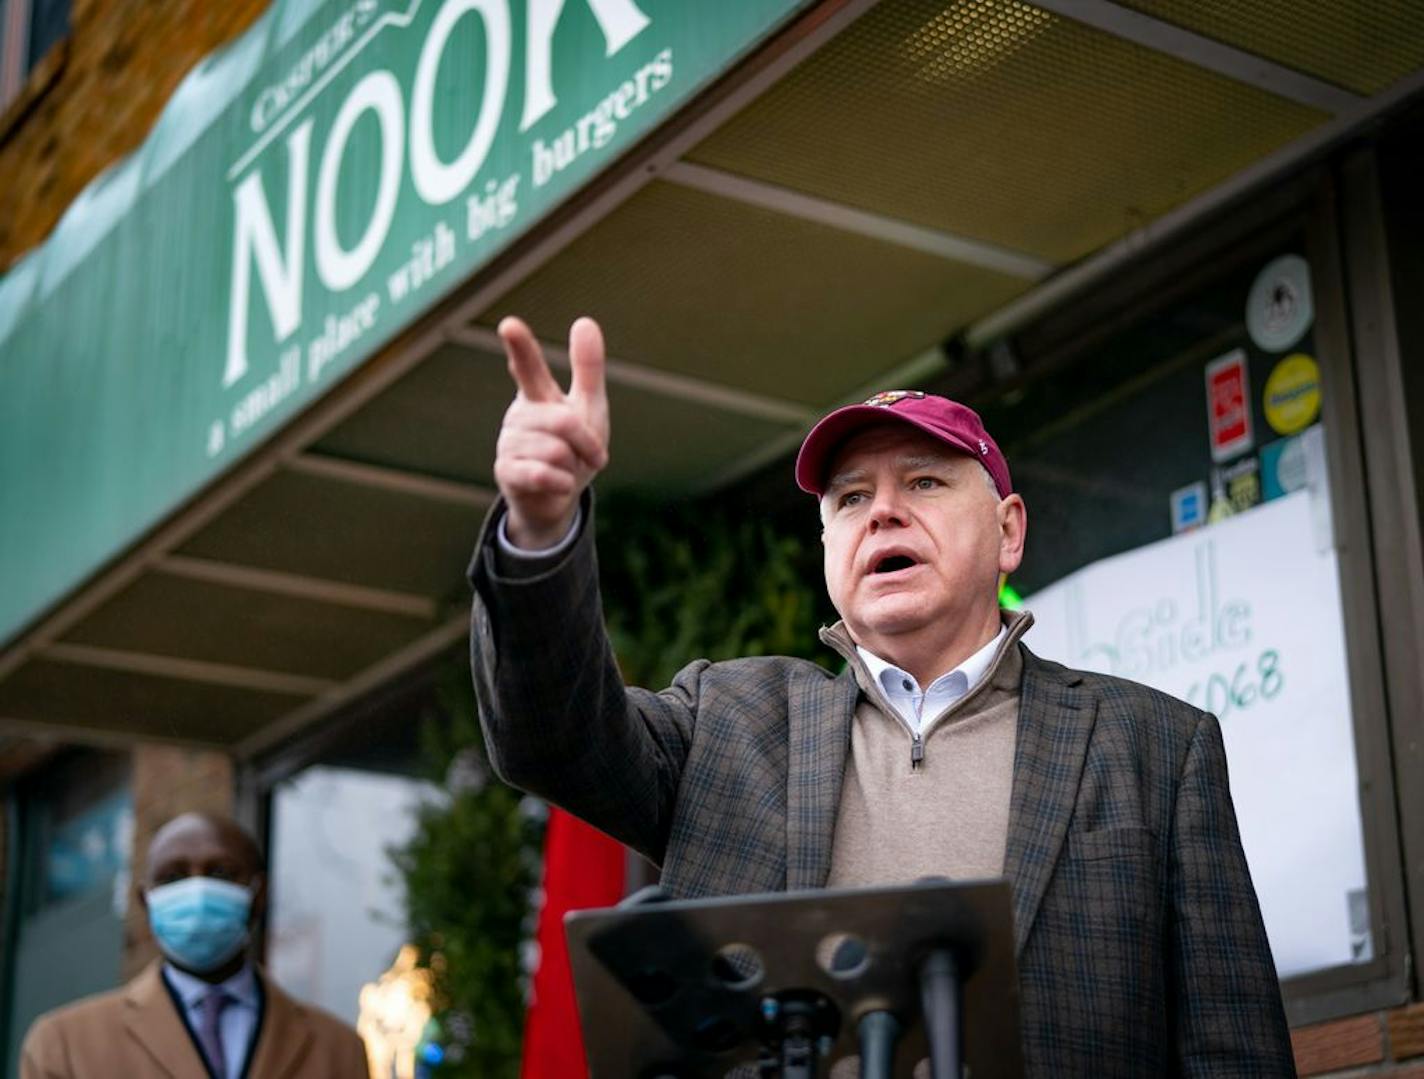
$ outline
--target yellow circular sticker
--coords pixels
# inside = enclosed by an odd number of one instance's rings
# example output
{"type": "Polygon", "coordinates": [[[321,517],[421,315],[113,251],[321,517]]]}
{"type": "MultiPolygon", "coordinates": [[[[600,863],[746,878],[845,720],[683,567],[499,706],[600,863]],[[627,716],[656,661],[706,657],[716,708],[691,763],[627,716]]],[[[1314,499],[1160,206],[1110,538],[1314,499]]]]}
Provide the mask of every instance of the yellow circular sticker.
{"type": "Polygon", "coordinates": [[[1316,419],[1320,406],[1319,369],[1313,358],[1303,353],[1296,353],[1288,356],[1275,365],[1266,381],[1263,393],[1263,409],[1268,423],[1275,432],[1282,435],[1291,435],[1302,431],[1316,419]]]}

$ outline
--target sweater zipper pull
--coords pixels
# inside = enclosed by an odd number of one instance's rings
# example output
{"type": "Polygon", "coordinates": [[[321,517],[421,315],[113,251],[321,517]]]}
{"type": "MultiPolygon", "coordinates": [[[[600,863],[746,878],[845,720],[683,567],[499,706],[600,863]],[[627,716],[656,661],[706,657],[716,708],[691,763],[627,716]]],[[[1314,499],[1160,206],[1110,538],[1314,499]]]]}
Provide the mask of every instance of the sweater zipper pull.
{"type": "Polygon", "coordinates": [[[912,769],[917,769],[922,761],[924,756],[924,746],[922,737],[919,732],[914,732],[912,737],[911,760],[912,769]]]}

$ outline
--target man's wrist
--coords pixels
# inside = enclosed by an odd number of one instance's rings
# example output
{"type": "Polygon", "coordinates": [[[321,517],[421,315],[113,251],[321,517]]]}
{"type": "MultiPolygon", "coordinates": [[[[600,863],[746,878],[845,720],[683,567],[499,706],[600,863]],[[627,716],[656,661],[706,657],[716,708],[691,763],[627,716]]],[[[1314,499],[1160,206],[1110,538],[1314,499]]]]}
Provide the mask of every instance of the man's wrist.
{"type": "Polygon", "coordinates": [[[566,531],[551,544],[543,546],[528,546],[514,541],[508,530],[509,516],[508,511],[500,518],[496,531],[496,536],[501,552],[516,558],[529,559],[546,559],[562,555],[574,542],[582,524],[582,507],[576,504],[572,520],[566,531]]]}

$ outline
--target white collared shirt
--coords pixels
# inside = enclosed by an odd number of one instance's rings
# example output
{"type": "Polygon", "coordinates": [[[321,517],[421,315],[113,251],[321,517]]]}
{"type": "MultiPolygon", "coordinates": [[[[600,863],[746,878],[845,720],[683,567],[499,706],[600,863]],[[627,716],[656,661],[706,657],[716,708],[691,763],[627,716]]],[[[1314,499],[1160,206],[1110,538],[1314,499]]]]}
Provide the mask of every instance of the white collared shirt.
{"type": "Polygon", "coordinates": [[[187,1023],[195,1033],[201,1029],[202,1016],[201,1003],[211,989],[221,988],[230,1000],[219,1017],[219,1027],[226,1067],[226,1079],[240,1079],[259,1017],[260,992],[251,962],[231,977],[215,985],[177,968],[167,961],[163,965],[163,974],[183,1004],[187,1023]]]}
{"type": "Polygon", "coordinates": [[[888,702],[911,731],[920,734],[925,720],[934,718],[966,695],[983,679],[1009,630],[1002,625],[999,634],[951,671],[939,677],[923,691],[914,676],[857,645],[856,649],[872,678],[878,682],[888,702]]]}

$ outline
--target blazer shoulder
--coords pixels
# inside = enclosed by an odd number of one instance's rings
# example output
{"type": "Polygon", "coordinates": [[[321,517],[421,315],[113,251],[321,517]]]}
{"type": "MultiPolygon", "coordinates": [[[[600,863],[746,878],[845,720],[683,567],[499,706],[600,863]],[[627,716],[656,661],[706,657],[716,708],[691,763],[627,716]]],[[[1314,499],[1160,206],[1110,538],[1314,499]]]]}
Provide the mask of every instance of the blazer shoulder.
{"type": "Polygon", "coordinates": [[[757,685],[762,686],[784,685],[788,687],[816,684],[835,679],[836,673],[811,660],[779,655],[745,657],[708,663],[702,673],[703,679],[735,686],[757,685]]]}
{"type": "Polygon", "coordinates": [[[330,1048],[345,1042],[364,1051],[364,1044],[356,1032],[348,1023],[319,1006],[296,999],[277,986],[269,974],[264,972],[264,990],[267,996],[266,1007],[273,1010],[280,1010],[304,1025],[318,1044],[330,1048]]]}
{"type": "Polygon", "coordinates": [[[320,1008],[308,1007],[306,1017],[314,1042],[323,1054],[336,1059],[349,1059],[364,1062],[366,1058],[366,1049],[364,1041],[350,1025],[334,1015],[320,1008]]]}
{"type": "Polygon", "coordinates": [[[98,1036],[103,1038],[122,1029],[125,988],[121,988],[86,997],[44,1013],[33,1021],[24,1037],[22,1054],[38,1060],[47,1060],[53,1055],[65,1056],[63,1047],[76,1039],[83,1041],[98,1036]]]}
{"type": "Polygon", "coordinates": [[[762,721],[784,719],[794,700],[814,696],[836,680],[834,673],[809,660],[776,655],[746,657],[717,661],[697,660],[684,667],[660,695],[674,694],[696,707],[699,713],[737,714],[762,721]]]}
{"type": "Polygon", "coordinates": [[[1166,728],[1190,738],[1208,713],[1163,691],[1123,677],[1073,668],[1035,656],[1025,648],[1025,674],[1058,682],[1084,693],[1097,704],[1100,719],[1105,716],[1150,726],[1155,729],[1166,728]]]}
{"type": "Polygon", "coordinates": [[[834,673],[815,661],[803,658],[781,655],[755,655],[714,662],[713,666],[730,670],[743,670],[770,673],[785,677],[803,677],[826,678],[836,677],[834,673]]]}
{"type": "Polygon", "coordinates": [[[122,1018],[126,986],[82,998],[44,1013],[33,1022],[30,1031],[51,1030],[61,1030],[75,1024],[81,1025],[107,1021],[120,1022],[122,1018]]]}

